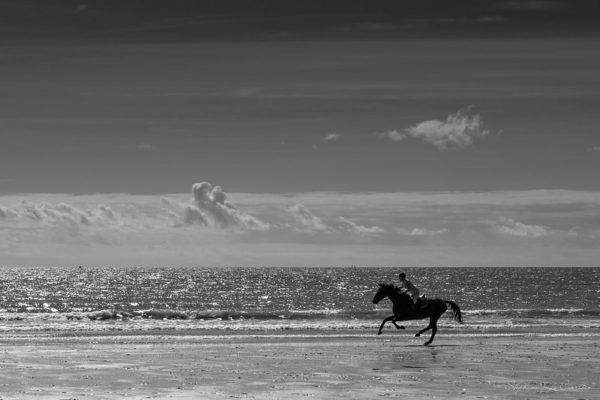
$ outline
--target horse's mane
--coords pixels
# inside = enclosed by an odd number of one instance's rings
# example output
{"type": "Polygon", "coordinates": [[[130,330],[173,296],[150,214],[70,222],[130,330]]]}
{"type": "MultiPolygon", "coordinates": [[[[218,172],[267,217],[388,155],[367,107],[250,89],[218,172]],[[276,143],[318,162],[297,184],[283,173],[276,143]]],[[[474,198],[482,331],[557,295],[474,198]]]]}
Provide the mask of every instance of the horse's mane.
{"type": "Polygon", "coordinates": [[[401,288],[392,283],[379,283],[380,287],[395,291],[397,294],[402,295],[409,297],[410,297],[406,292],[401,290],[401,288]]]}

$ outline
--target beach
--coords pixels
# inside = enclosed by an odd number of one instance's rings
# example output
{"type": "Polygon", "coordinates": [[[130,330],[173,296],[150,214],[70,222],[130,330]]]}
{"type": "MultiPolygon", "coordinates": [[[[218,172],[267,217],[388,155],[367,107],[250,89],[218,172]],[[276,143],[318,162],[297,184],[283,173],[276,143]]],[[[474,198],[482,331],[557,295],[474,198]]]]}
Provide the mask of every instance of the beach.
{"type": "Polygon", "coordinates": [[[462,325],[447,311],[438,322],[439,329],[431,346],[424,346],[431,332],[415,337],[415,333],[426,326],[427,320],[403,322],[407,330],[397,330],[390,323],[377,335],[382,319],[390,315],[392,303],[388,299],[372,304],[379,282],[395,276],[394,268],[234,268],[101,268],[91,271],[67,268],[0,270],[4,309],[0,309],[0,400],[63,399],[287,399],[367,399],[384,398],[421,399],[600,399],[600,310],[598,306],[599,269],[496,268],[421,268],[413,273],[429,284],[425,291],[456,302],[462,310],[462,325]],[[562,282],[561,290],[554,290],[553,279],[562,282]],[[465,280],[470,285],[458,291],[465,280]]]}
{"type": "Polygon", "coordinates": [[[253,332],[205,332],[186,331],[54,333],[5,333],[0,340],[0,399],[228,399],[232,398],[253,399],[363,399],[386,398],[421,399],[600,399],[600,332],[564,334],[445,335],[440,331],[432,346],[422,346],[427,337],[415,338],[413,332],[387,330],[379,337],[374,332],[284,332],[280,334],[253,332]]]}

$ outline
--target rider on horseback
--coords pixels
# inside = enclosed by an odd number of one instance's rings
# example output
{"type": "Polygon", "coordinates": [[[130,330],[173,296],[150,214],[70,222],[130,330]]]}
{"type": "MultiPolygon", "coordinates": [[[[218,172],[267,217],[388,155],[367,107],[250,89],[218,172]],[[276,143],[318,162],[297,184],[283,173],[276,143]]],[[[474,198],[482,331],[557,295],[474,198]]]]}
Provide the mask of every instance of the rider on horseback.
{"type": "Polygon", "coordinates": [[[419,291],[410,281],[406,279],[406,273],[399,273],[400,286],[400,290],[409,294],[412,298],[412,310],[416,312],[416,305],[419,298],[419,291]]]}

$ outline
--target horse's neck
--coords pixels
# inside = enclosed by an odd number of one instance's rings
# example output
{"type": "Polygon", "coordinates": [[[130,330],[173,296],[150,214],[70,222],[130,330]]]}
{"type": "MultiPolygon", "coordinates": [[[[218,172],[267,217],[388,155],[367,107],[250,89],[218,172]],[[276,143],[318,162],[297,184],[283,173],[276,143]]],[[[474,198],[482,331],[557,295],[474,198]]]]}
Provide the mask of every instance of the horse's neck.
{"type": "Polygon", "coordinates": [[[388,296],[392,302],[394,304],[400,306],[405,306],[409,303],[408,302],[412,301],[409,296],[404,293],[401,293],[397,290],[392,290],[388,296]]]}
{"type": "Polygon", "coordinates": [[[388,296],[393,303],[396,304],[401,303],[401,297],[402,295],[397,291],[399,290],[391,290],[388,296]]]}

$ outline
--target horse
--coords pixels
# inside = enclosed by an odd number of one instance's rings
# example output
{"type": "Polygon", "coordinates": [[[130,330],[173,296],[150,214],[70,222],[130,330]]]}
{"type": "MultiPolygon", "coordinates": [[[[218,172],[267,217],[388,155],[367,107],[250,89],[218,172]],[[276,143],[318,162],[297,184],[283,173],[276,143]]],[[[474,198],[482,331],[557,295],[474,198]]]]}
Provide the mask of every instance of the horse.
{"type": "Polygon", "coordinates": [[[428,326],[418,332],[415,336],[418,337],[423,333],[431,329],[432,333],[430,339],[423,344],[427,346],[432,343],[437,331],[437,321],[450,307],[453,313],[453,317],[458,323],[462,323],[462,314],[458,305],[452,301],[436,298],[427,300],[427,304],[423,307],[420,307],[420,303],[424,299],[419,299],[419,303],[413,306],[411,297],[406,292],[401,292],[399,288],[392,284],[381,284],[373,299],[374,304],[379,303],[383,298],[388,297],[393,303],[393,315],[384,319],[379,328],[378,335],[382,335],[382,329],[387,322],[391,321],[397,329],[405,329],[404,326],[400,326],[396,324],[397,321],[416,320],[424,319],[429,317],[430,321],[428,326]]]}

